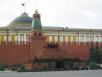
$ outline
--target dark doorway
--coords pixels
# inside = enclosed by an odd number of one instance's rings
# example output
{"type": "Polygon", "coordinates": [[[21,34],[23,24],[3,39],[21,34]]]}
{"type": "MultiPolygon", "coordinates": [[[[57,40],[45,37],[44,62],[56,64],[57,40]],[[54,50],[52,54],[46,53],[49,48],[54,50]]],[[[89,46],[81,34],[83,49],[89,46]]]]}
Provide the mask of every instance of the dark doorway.
{"type": "Polygon", "coordinates": [[[60,61],[56,62],[56,66],[57,70],[59,68],[64,68],[64,62],[60,61]]]}

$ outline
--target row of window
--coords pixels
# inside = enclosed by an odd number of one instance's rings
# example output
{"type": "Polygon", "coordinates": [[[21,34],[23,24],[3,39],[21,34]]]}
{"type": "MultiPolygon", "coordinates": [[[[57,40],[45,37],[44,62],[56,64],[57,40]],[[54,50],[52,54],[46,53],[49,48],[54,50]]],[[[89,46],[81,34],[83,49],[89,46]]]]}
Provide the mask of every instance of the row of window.
{"type": "Polygon", "coordinates": [[[28,41],[29,34],[22,34],[18,35],[7,35],[9,36],[0,35],[0,41],[6,41],[8,39],[10,41],[28,41]]]}
{"type": "MultiPolygon", "coordinates": [[[[96,36],[98,35],[94,36],[87,36],[82,35],[78,36],[45,36],[47,37],[47,41],[50,42],[50,41],[53,42],[59,42],[57,41],[64,42],[80,42],[78,41],[83,42],[88,42],[93,41],[98,42],[102,42],[102,36],[96,36]]],[[[8,38],[9,41],[28,41],[29,34],[21,34],[17,35],[9,35],[8,38]]],[[[1,35],[0,36],[0,41],[6,41],[7,40],[7,36],[1,35]]]]}
{"type": "Polygon", "coordinates": [[[98,37],[100,36],[49,36],[47,37],[49,42],[59,42],[57,41],[64,42],[102,42],[102,36],[98,37]]]}

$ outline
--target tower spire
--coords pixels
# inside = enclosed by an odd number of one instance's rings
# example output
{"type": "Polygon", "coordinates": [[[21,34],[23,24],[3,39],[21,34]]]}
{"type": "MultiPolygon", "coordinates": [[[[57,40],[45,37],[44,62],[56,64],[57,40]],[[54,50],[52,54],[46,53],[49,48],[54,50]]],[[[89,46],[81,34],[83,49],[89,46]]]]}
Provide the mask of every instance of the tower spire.
{"type": "Polygon", "coordinates": [[[39,14],[37,9],[36,9],[34,14],[39,14]]]}
{"type": "Polygon", "coordinates": [[[40,16],[40,13],[39,15],[37,8],[34,14],[33,13],[32,25],[32,29],[35,30],[41,30],[42,28],[40,16]]]}

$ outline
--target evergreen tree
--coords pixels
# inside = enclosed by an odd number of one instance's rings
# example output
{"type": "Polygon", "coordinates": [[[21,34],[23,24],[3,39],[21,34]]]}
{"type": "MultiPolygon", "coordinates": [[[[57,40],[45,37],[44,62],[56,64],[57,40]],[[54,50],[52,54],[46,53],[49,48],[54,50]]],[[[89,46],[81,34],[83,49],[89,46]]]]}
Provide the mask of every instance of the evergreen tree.
{"type": "Polygon", "coordinates": [[[99,58],[100,56],[99,63],[102,64],[102,53],[100,53],[100,54],[99,58]]]}
{"type": "Polygon", "coordinates": [[[87,61],[91,62],[89,61],[94,61],[95,60],[95,56],[94,52],[95,50],[93,45],[92,45],[89,51],[89,60],[87,61]]]}
{"type": "Polygon", "coordinates": [[[100,61],[100,49],[98,44],[96,44],[95,49],[94,56],[95,54],[95,60],[98,64],[100,61]]]}
{"type": "Polygon", "coordinates": [[[0,71],[4,71],[5,67],[5,65],[1,64],[0,65],[0,71]]]}
{"type": "Polygon", "coordinates": [[[101,61],[101,55],[100,57],[101,53],[100,55],[100,49],[98,44],[95,45],[97,46],[92,45],[89,52],[89,58],[88,62],[89,62],[90,69],[97,69],[98,68],[97,63],[100,63],[101,61]]]}

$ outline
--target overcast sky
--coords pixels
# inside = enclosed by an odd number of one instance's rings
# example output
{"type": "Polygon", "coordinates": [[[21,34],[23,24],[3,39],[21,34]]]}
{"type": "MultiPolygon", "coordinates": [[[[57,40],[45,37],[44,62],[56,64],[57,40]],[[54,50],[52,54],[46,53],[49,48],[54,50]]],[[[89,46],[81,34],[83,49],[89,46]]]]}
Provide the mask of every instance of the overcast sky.
{"type": "Polygon", "coordinates": [[[57,26],[61,27],[78,28],[96,28],[100,29],[101,28],[102,30],[102,0],[0,0],[0,26],[7,26],[12,20],[18,16],[20,16],[23,11],[23,7],[21,6],[22,2],[25,2],[25,5],[26,11],[31,17],[34,12],[35,10],[36,9],[36,7],[41,15],[41,19],[43,27],[44,26],[57,26]]]}

